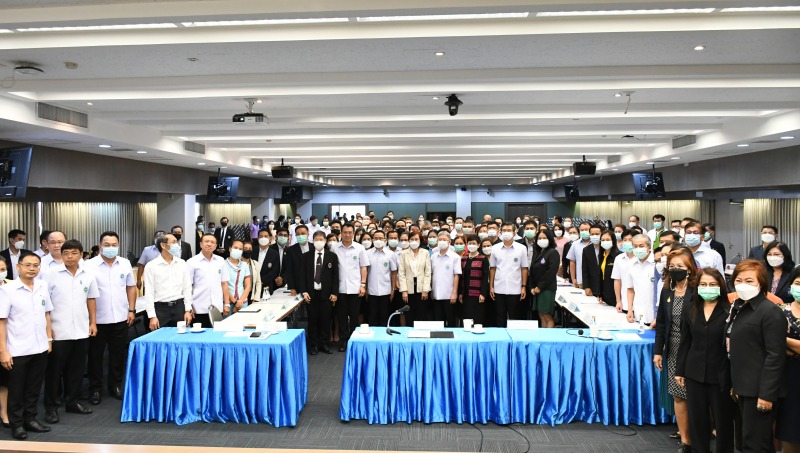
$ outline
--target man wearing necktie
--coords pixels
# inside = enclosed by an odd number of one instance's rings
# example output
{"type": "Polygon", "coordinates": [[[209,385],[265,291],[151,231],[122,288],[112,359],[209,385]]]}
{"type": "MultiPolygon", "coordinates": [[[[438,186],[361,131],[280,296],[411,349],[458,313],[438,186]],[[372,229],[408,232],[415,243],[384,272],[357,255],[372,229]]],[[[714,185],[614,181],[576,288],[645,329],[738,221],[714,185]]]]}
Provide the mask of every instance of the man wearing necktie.
{"type": "Polygon", "coordinates": [[[297,279],[298,293],[302,294],[305,302],[308,306],[308,335],[311,355],[316,355],[319,350],[327,354],[333,353],[328,345],[333,305],[337,299],[336,293],[339,283],[339,274],[338,256],[328,250],[325,232],[318,231],[313,234],[314,249],[302,255],[300,274],[297,279]]]}

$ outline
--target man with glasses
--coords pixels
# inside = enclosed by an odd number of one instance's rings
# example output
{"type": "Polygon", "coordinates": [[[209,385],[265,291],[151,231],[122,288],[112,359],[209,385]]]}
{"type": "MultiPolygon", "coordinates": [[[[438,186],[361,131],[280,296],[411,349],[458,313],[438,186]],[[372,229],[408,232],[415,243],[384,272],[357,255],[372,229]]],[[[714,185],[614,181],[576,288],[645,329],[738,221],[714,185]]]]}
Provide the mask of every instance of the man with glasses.
{"type": "MultiPolygon", "coordinates": [[[[66,237],[64,233],[57,230],[53,230],[48,237],[48,246],[49,254],[42,258],[41,264],[41,268],[45,271],[63,264],[63,259],[61,255],[61,247],[66,241],[66,237]]],[[[37,278],[41,279],[43,274],[39,273],[37,278]]]]}
{"type": "Polygon", "coordinates": [[[339,324],[339,333],[340,343],[339,352],[344,352],[348,341],[358,322],[358,316],[360,312],[360,299],[366,295],[367,277],[367,269],[370,264],[368,255],[362,245],[354,241],[354,226],[347,223],[342,228],[342,241],[335,246],[333,251],[338,256],[339,272],[339,295],[337,299],[336,311],[339,324]]]}

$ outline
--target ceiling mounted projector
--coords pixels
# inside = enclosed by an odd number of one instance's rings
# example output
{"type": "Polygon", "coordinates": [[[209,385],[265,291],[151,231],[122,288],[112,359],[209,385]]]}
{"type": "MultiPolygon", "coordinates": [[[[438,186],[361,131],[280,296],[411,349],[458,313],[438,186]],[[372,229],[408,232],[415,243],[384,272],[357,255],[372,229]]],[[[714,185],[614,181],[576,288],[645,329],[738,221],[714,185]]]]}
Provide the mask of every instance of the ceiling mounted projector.
{"type": "Polygon", "coordinates": [[[275,179],[289,179],[293,178],[294,168],[291,166],[284,165],[284,159],[281,160],[281,165],[277,166],[273,166],[271,169],[272,177],[275,179]]]}
{"type": "Polygon", "coordinates": [[[246,123],[259,124],[264,123],[265,117],[263,113],[246,112],[246,113],[237,114],[233,115],[232,120],[233,123],[246,123]]]}
{"type": "Polygon", "coordinates": [[[590,175],[594,175],[596,172],[596,162],[587,162],[585,156],[583,156],[583,161],[573,163],[573,175],[579,176],[590,175]]]}

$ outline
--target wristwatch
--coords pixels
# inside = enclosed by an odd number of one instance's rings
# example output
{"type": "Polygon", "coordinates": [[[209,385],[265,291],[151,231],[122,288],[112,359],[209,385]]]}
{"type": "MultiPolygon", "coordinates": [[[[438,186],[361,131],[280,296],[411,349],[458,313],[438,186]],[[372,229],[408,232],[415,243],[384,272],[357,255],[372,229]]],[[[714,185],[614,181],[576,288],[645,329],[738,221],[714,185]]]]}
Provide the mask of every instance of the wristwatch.
{"type": "Polygon", "coordinates": [[[129,309],[128,312],[130,313],[134,313],[135,315],[136,311],[135,309],[129,309]]]}

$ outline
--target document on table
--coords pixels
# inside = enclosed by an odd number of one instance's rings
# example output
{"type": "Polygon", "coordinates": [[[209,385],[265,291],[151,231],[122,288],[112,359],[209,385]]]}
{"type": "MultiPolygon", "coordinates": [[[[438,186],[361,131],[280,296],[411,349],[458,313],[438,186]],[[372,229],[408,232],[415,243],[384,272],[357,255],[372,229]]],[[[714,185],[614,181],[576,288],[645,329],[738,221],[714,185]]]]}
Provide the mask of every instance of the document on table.
{"type": "Polygon", "coordinates": [[[426,330],[412,330],[408,332],[408,338],[430,338],[430,331],[426,330]]]}
{"type": "Polygon", "coordinates": [[[240,313],[257,313],[261,311],[261,308],[252,305],[239,310],[240,313]]]}
{"type": "Polygon", "coordinates": [[[614,335],[616,339],[626,341],[640,341],[643,339],[638,335],[640,334],[629,332],[616,332],[614,335]]]}
{"type": "Polygon", "coordinates": [[[229,331],[224,334],[224,337],[248,337],[250,336],[252,332],[248,331],[229,331]]]}

